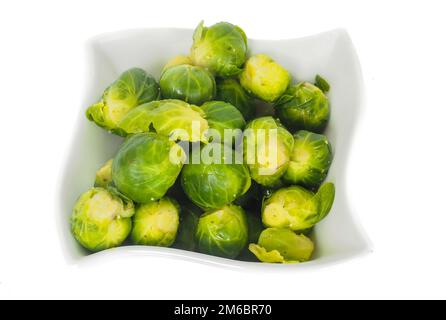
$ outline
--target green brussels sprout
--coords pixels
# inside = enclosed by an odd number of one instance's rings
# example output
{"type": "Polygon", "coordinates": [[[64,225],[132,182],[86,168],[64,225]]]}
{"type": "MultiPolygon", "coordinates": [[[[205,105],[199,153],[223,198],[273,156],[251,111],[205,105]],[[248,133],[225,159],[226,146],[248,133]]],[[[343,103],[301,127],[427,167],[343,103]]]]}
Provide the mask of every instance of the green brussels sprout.
{"type": "Polygon", "coordinates": [[[98,125],[108,130],[113,130],[125,114],[138,105],[158,99],[160,94],[159,86],[154,78],[143,70],[138,68],[132,68],[121,74],[118,79],[109,86],[103,93],[101,101],[89,107],[86,112],[86,115],[89,120],[94,122],[98,125]]]}
{"type": "Polygon", "coordinates": [[[287,70],[268,56],[263,54],[257,54],[257,55],[250,57],[247,62],[243,71],[240,76],[240,82],[244,89],[248,91],[249,93],[262,100],[268,102],[273,102],[280,98],[287,88],[290,82],[291,77],[287,70]]]}
{"type": "Polygon", "coordinates": [[[213,99],[216,93],[216,85],[215,80],[212,74],[202,67],[184,64],[170,67],[164,71],[161,77],[160,82],[161,93],[163,98],[174,99],[179,99],[192,104],[200,104],[213,99]]]}
{"type": "Polygon", "coordinates": [[[200,141],[207,142],[204,133],[209,127],[204,111],[200,108],[180,100],[169,99],[150,102],[152,103],[140,105],[129,112],[121,121],[118,125],[118,129],[123,136],[130,134],[145,132],[149,132],[153,130],[157,133],[165,136],[169,136],[173,140],[200,141]]]}
{"type": "Polygon", "coordinates": [[[319,133],[324,130],[329,120],[330,114],[330,110],[328,98],[321,89],[311,83],[303,82],[287,89],[287,90],[274,105],[278,116],[283,123],[289,128],[295,130],[303,129],[319,133]]]}
{"type": "Polygon", "coordinates": [[[112,164],[112,179],[114,184],[119,191],[134,201],[140,203],[145,203],[159,199],[163,197],[169,188],[173,185],[181,170],[182,166],[181,160],[184,155],[184,151],[176,144],[167,137],[153,133],[140,133],[128,137],[120,148],[115,157],[112,164]]]}
{"type": "Polygon", "coordinates": [[[248,238],[248,227],[245,214],[242,208],[234,205],[229,205],[221,208],[206,212],[199,219],[195,235],[198,252],[204,253],[222,257],[231,258],[237,257],[246,245],[248,238]]]}
{"type": "Polygon", "coordinates": [[[288,228],[295,231],[309,229],[328,215],[334,201],[335,191],[335,186],[331,183],[326,183],[321,186],[316,194],[299,186],[292,186],[280,189],[272,193],[272,195],[264,200],[262,211],[262,220],[264,225],[268,227],[284,228],[288,228]]]}
{"type": "MultiPolygon", "coordinates": [[[[264,228],[261,219],[260,215],[249,211],[247,210],[246,215],[248,226],[248,243],[257,243],[260,235],[264,228]]],[[[248,246],[245,246],[240,254],[237,259],[245,261],[249,261],[253,262],[256,261],[255,257],[250,251],[248,246]]]]}
{"type": "Polygon", "coordinates": [[[255,116],[256,110],[254,100],[250,97],[237,80],[233,79],[223,79],[217,83],[217,89],[216,100],[224,101],[231,104],[237,108],[242,114],[245,120],[250,120],[255,116]]]}
{"type": "Polygon", "coordinates": [[[179,55],[169,60],[163,68],[162,73],[168,69],[172,67],[185,64],[190,65],[192,65],[192,61],[189,56],[181,55],[179,55]]]}
{"type": "Polygon", "coordinates": [[[111,172],[112,163],[113,159],[109,159],[96,173],[95,181],[94,185],[95,187],[99,187],[106,188],[111,181],[112,181],[111,172]]]}
{"type": "Polygon", "coordinates": [[[261,233],[257,244],[252,243],[249,245],[249,249],[260,261],[270,263],[295,263],[309,261],[314,250],[314,245],[312,241],[304,235],[298,235],[289,229],[281,228],[267,228],[261,233]]]}
{"type": "Polygon", "coordinates": [[[242,132],[246,125],[244,118],[238,109],[231,104],[221,101],[211,101],[203,104],[200,108],[203,110],[210,129],[214,129],[218,134],[218,138],[217,140],[214,134],[212,142],[218,142],[232,145],[234,141],[238,141],[241,140],[242,132]],[[224,133],[227,128],[226,134],[224,133]]]}
{"type": "Polygon", "coordinates": [[[319,134],[308,132],[310,131],[301,130],[294,134],[294,147],[291,156],[291,160],[287,170],[283,176],[284,181],[290,184],[296,184],[311,188],[319,186],[324,181],[326,177],[333,158],[331,146],[326,136],[319,134]]]}
{"type": "Polygon", "coordinates": [[[289,163],[290,157],[294,142],[294,138],[278,121],[268,116],[255,119],[248,123],[244,133],[244,158],[250,170],[251,176],[257,183],[267,187],[278,187],[281,183],[280,179],[287,169],[289,163]]]}
{"type": "Polygon", "coordinates": [[[71,231],[75,238],[82,246],[91,251],[95,252],[121,245],[130,233],[132,226],[131,217],[135,212],[134,207],[132,202],[125,202],[104,188],[92,188],[81,195],[74,206],[71,218],[71,231]]]}
{"type": "Polygon", "coordinates": [[[179,225],[179,218],[180,206],[173,198],[164,197],[159,200],[150,202],[137,206],[136,212],[133,218],[133,227],[131,235],[132,240],[135,244],[142,245],[160,246],[167,247],[171,246],[174,242],[176,237],[179,225]]]}
{"type": "Polygon", "coordinates": [[[195,251],[196,246],[194,237],[199,218],[203,211],[198,207],[190,203],[187,204],[182,206],[182,210],[180,216],[180,223],[178,232],[175,243],[174,242],[173,247],[180,249],[191,251],[195,251]]]}
{"type": "Polygon", "coordinates": [[[242,157],[238,153],[227,146],[215,143],[210,143],[200,150],[192,149],[192,159],[195,157],[193,153],[198,153],[203,154],[207,152],[215,153],[213,158],[206,161],[201,160],[199,164],[192,161],[184,166],[181,176],[181,182],[184,191],[191,201],[202,208],[207,209],[219,208],[234,201],[248,190],[251,184],[251,180],[248,169],[243,163],[237,163],[237,159],[242,157]]]}
{"type": "Polygon", "coordinates": [[[213,73],[222,77],[231,77],[239,74],[247,56],[247,38],[243,30],[239,27],[226,22],[221,22],[205,28],[203,20],[195,30],[193,36],[193,45],[190,54],[193,64],[207,68],[213,73]]]}

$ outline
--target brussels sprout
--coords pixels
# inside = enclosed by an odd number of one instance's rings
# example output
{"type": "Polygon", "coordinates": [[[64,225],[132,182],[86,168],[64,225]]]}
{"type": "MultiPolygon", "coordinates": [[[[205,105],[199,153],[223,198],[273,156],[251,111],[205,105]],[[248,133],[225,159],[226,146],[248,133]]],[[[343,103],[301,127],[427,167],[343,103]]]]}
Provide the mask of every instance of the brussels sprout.
{"type": "Polygon", "coordinates": [[[240,76],[240,82],[244,89],[258,98],[267,102],[274,102],[285,92],[290,82],[290,75],[286,69],[285,69],[268,56],[263,54],[259,54],[249,58],[243,71],[240,76]]]}
{"type": "Polygon", "coordinates": [[[329,120],[330,114],[330,108],[328,99],[322,90],[310,83],[306,82],[302,82],[294,86],[291,86],[280,98],[275,104],[275,108],[278,116],[283,123],[289,128],[294,130],[303,129],[319,133],[324,130],[329,120]]]}
{"type": "Polygon", "coordinates": [[[95,187],[99,187],[106,188],[111,181],[112,181],[111,172],[112,163],[113,159],[109,159],[96,173],[96,176],[94,185],[95,187]]]}
{"type": "Polygon", "coordinates": [[[220,101],[210,101],[202,105],[201,108],[204,112],[210,129],[214,129],[219,134],[218,139],[214,139],[211,141],[223,143],[232,144],[234,140],[237,141],[241,140],[242,132],[246,124],[245,120],[239,110],[232,105],[228,103],[220,101]],[[225,135],[225,128],[227,130],[225,135]]]}
{"type": "Polygon", "coordinates": [[[193,45],[191,49],[191,57],[193,64],[207,68],[213,73],[222,77],[230,77],[239,74],[247,56],[247,38],[243,30],[239,27],[226,22],[221,22],[205,28],[203,20],[195,30],[193,36],[193,45]]]}
{"type": "Polygon", "coordinates": [[[167,62],[166,64],[163,68],[162,73],[168,69],[172,67],[185,64],[190,65],[192,64],[192,61],[189,56],[182,55],[178,55],[167,62]]]}
{"type": "MultiPolygon", "coordinates": [[[[247,211],[246,215],[248,226],[248,243],[257,243],[260,235],[264,228],[261,219],[260,215],[247,211]]],[[[249,261],[253,262],[256,261],[255,257],[249,250],[248,246],[245,246],[241,253],[237,258],[244,261],[249,261]]]]}
{"type": "Polygon", "coordinates": [[[118,123],[127,112],[138,105],[158,99],[160,91],[159,87],[156,81],[152,76],[147,74],[144,70],[137,68],[132,68],[121,74],[118,79],[109,86],[103,93],[101,101],[89,107],[86,112],[86,115],[89,120],[106,129],[111,130],[115,129],[118,123]]]}
{"type": "Polygon", "coordinates": [[[242,114],[245,120],[251,120],[255,115],[256,109],[255,104],[253,100],[236,80],[232,79],[223,79],[217,83],[217,91],[216,100],[224,101],[231,104],[237,108],[242,114]]]}
{"type": "Polygon", "coordinates": [[[182,161],[175,161],[181,158],[183,150],[168,138],[154,133],[140,133],[131,136],[123,143],[115,157],[112,164],[112,180],[117,189],[135,202],[144,203],[162,198],[170,187],[173,185],[182,168],[182,161]]]}
{"type": "Polygon", "coordinates": [[[311,188],[319,186],[326,177],[332,160],[332,153],[331,146],[326,136],[309,132],[310,131],[300,130],[294,136],[294,147],[291,156],[291,160],[287,170],[282,178],[289,184],[296,184],[311,188]]]}
{"type": "Polygon", "coordinates": [[[179,217],[180,207],[175,200],[167,197],[162,198],[162,199],[139,205],[133,218],[133,227],[131,235],[132,241],[136,244],[169,247],[174,243],[177,234],[179,223],[179,217]]]}
{"type": "MultiPolygon", "coordinates": [[[[314,200],[316,202],[319,204],[319,217],[318,222],[325,218],[327,216],[331,209],[334,202],[335,194],[335,187],[333,183],[324,183],[318,190],[315,195],[314,200]]],[[[304,228],[303,232],[309,228],[304,228]]]]}
{"type": "Polygon", "coordinates": [[[184,165],[181,176],[181,181],[183,189],[191,201],[197,205],[205,209],[218,208],[231,203],[246,192],[249,188],[251,184],[251,179],[247,167],[241,163],[235,163],[239,155],[228,146],[215,143],[211,143],[200,150],[192,150],[192,152],[199,152],[202,154],[207,150],[220,153],[214,156],[216,161],[202,161],[199,163],[191,163],[184,165]],[[232,159],[227,155],[232,154],[232,159]]]}
{"type": "Polygon", "coordinates": [[[94,252],[118,246],[126,239],[130,232],[132,226],[131,217],[134,213],[134,207],[132,202],[125,203],[120,199],[104,188],[92,188],[81,195],[74,206],[71,218],[71,231],[78,242],[87,249],[94,252]]]}
{"type": "Polygon", "coordinates": [[[195,235],[197,247],[198,251],[209,254],[222,257],[231,258],[237,257],[246,245],[248,238],[248,227],[245,214],[242,208],[234,205],[229,205],[218,209],[204,213],[200,218],[197,227],[195,235]]]}
{"type": "Polygon", "coordinates": [[[288,166],[291,152],[293,148],[294,141],[293,137],[278,121],[268,116],[255,119],[247,124],[244,134],[244,154],[245,160],[250,170],[251,176],[257,183],[267,187],[275,187],[281,184],[280,178],[285,172],[288,166]]]}
{"type": "Polygon", "coordinates": [[[249,245],[249,249],[261,262],[276,263],[294,263],[307,261],[310,259],[314,249],[314,245],[312,241],[304,235],[298,235],[289,229],[279,228],[268,228],[261,233],[257,244],[252,243],[249,245]]]}
{"type": "Polygon", "coordinates": [[[196,246],[194,237],[199,218],[203,211],[198,207],[190,203],[186,204],[188,205],[183,205],[182,210],[180,216],[180,223],[178,233],[173,247],[180,249],[191,251],[194,251],[196,246]]]}
{"type": "Polygon", "coordinates": [[[161,91],[163,98],[180,99],[192,104],[201,104],[207,101],[212,100],[216,93],[216,87],[215,80],[212,74],[202,67],[183,64],[181,65],[173,66],[164,71],[161,77],[160,82],[161,91]]]}
{"type": "Polygon", "coordinates": [[[275,191],[270,197],[264,200],[262,214],[262,221],[266,227],[288,228],[295,231],[300,230],[304,230],[310,228],[327,216],[332,206],[334,200],[335,190],[333,183],[326,183],[321,186],[316,194],[299,186],[292,186],[275,191]]]}

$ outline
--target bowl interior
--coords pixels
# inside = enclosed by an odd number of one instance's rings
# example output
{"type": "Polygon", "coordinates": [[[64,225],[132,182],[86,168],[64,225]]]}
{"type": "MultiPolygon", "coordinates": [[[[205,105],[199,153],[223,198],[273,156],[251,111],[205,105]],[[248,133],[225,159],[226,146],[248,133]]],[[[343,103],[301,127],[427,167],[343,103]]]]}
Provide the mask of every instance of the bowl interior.
{"type": "MultiPolygon", "coordinates": [[[[362,98],[362,80],[360,68],[355,52],[348,34],[342,30],[336,30],[305,38],[269,41],[265,40],[249,40],[250,52],[268,54],[290,71],[296,81],[308,80],[313,81],[315,75],[320,74],[330,82],[332,88],[329,94],[332,110],[331,119],[326,132],[332,144],[335,155],[327,180],[336,183],[336,198],[332,211],[327,218],[317,225],[315,230],[316,250],[314,260],[297,266],[323,264],[344,260],[369,250],[369,243],[364,233],[353,217],[346,192],[346,174],[348,158],[356,121],[361,110],[362,98]]],[[[88,55],[87,92],[77,120],[77,124],[61,183],[60,209],[57,217],[60,223],[66,257],[72,261],[78,261],[87,254],[76,242],[70,233],[69,222],[72,207],[78,196],[92,186],[96,170],[117,151],[122,139],[106,132],[87,120],[84,114],[87,107],[98,100],[104,88],[126,69],[133,67],[141,67],[158,78],[162,67],[169,58],[179,54],[187,54],[191,44],[192,30],[178,29],[145,29],[112,33],[96,37],[87,43],[88,55]]],[[[88,257],[122,253],[129,254],[161,254],[226,265],[240,266],[254,264],[214,257],[175,249],[147,247],[122,247],[108,250],[88,257]]]]}

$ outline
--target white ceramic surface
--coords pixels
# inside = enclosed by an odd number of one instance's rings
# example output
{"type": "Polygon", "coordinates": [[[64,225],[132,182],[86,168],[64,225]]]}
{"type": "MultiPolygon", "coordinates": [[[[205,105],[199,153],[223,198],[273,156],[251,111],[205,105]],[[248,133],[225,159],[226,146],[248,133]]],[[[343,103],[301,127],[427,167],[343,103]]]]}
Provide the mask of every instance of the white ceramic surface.
{"type": "Polygon", "coordinates": [[[157,78],[167,59],[178,54],[186,54],[191,44],[192,30],[180,29],[141,29],[105,34],[92,39],[88,44],[88,68],[84,103],[81,107],[76,129],[71,145],[71,150],[67,157],[60,188],[60,206],[57,215],[63,243],[63,249],[68,261],[76,263],[108,258],[119,259],[129,255],[138,255],[143,259],[155,255],[165,256],[169,259],[183,259],[235,268],[262,268],[272,270],[290,270],[320,266],[342,261],[370,251],[370,243],[362,229],[354,218],[349,202],[346,185],[346,174],[354,129],[362,108],[363,85],[360,67],[354,48],[348,35],[344,30],[335,30],[304,38],[271,41],[267,40],[249,40],[249,46],[251,53],[264,53],[270,55],[291,72],[296,81],[306,80],[313,81],[315,74],[322,74],[330,83],[332,88],[329,94],[332,108],[331,121],[326,132],[333,146],[335,156],[327,180],[336,183],[336,199],[331,212],[327,218],[316,226],[315,235],[317,249],[313,260],[304,264],[276,265],[236,261],[170,248],[131,246],[121,247],[89,255],[78,245],[70,233],[69,222],[72,207],[78,196],[92,186],[95,172],[103,163],[114,155],[122,139],[106,132],[85,118],[85,109],[92,103],[97,101],[105,87],[110,83],[123,71],[132,67],[142,67],[157,78]]]}

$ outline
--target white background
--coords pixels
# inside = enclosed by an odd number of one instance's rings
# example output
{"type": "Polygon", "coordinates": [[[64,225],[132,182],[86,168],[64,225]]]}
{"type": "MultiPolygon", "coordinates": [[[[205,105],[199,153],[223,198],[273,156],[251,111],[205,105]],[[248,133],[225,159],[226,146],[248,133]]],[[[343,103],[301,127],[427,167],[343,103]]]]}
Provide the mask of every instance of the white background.
{"type": "Polygon", "coordinates": [[[0,287],[0,298],[267,298],[446,298],[446,187],[445,183],[446,147],[445,131],[446,123],[446,25],[444,1],[245,1],[131,1],[1,1],[0,12],[0,287]],[[103,32],[142,27],[194,27],[203,18],[207,24],[225,20],[241,25],[249,37],[266,39],[299,37],[343,26],[350,33],[362,64],[367,94],[367,106],[358,131],[349,165],[349,193],[358,216],[374,245],[374,253],[338,265],[318,270],[268,274],[240,272],[162,258],[112,260],[82,268],[68,265],[64,259],[54,217],[57,191],[62,166],[82,100],[84,81],[84,43],[89,37],[103,32]]]}

